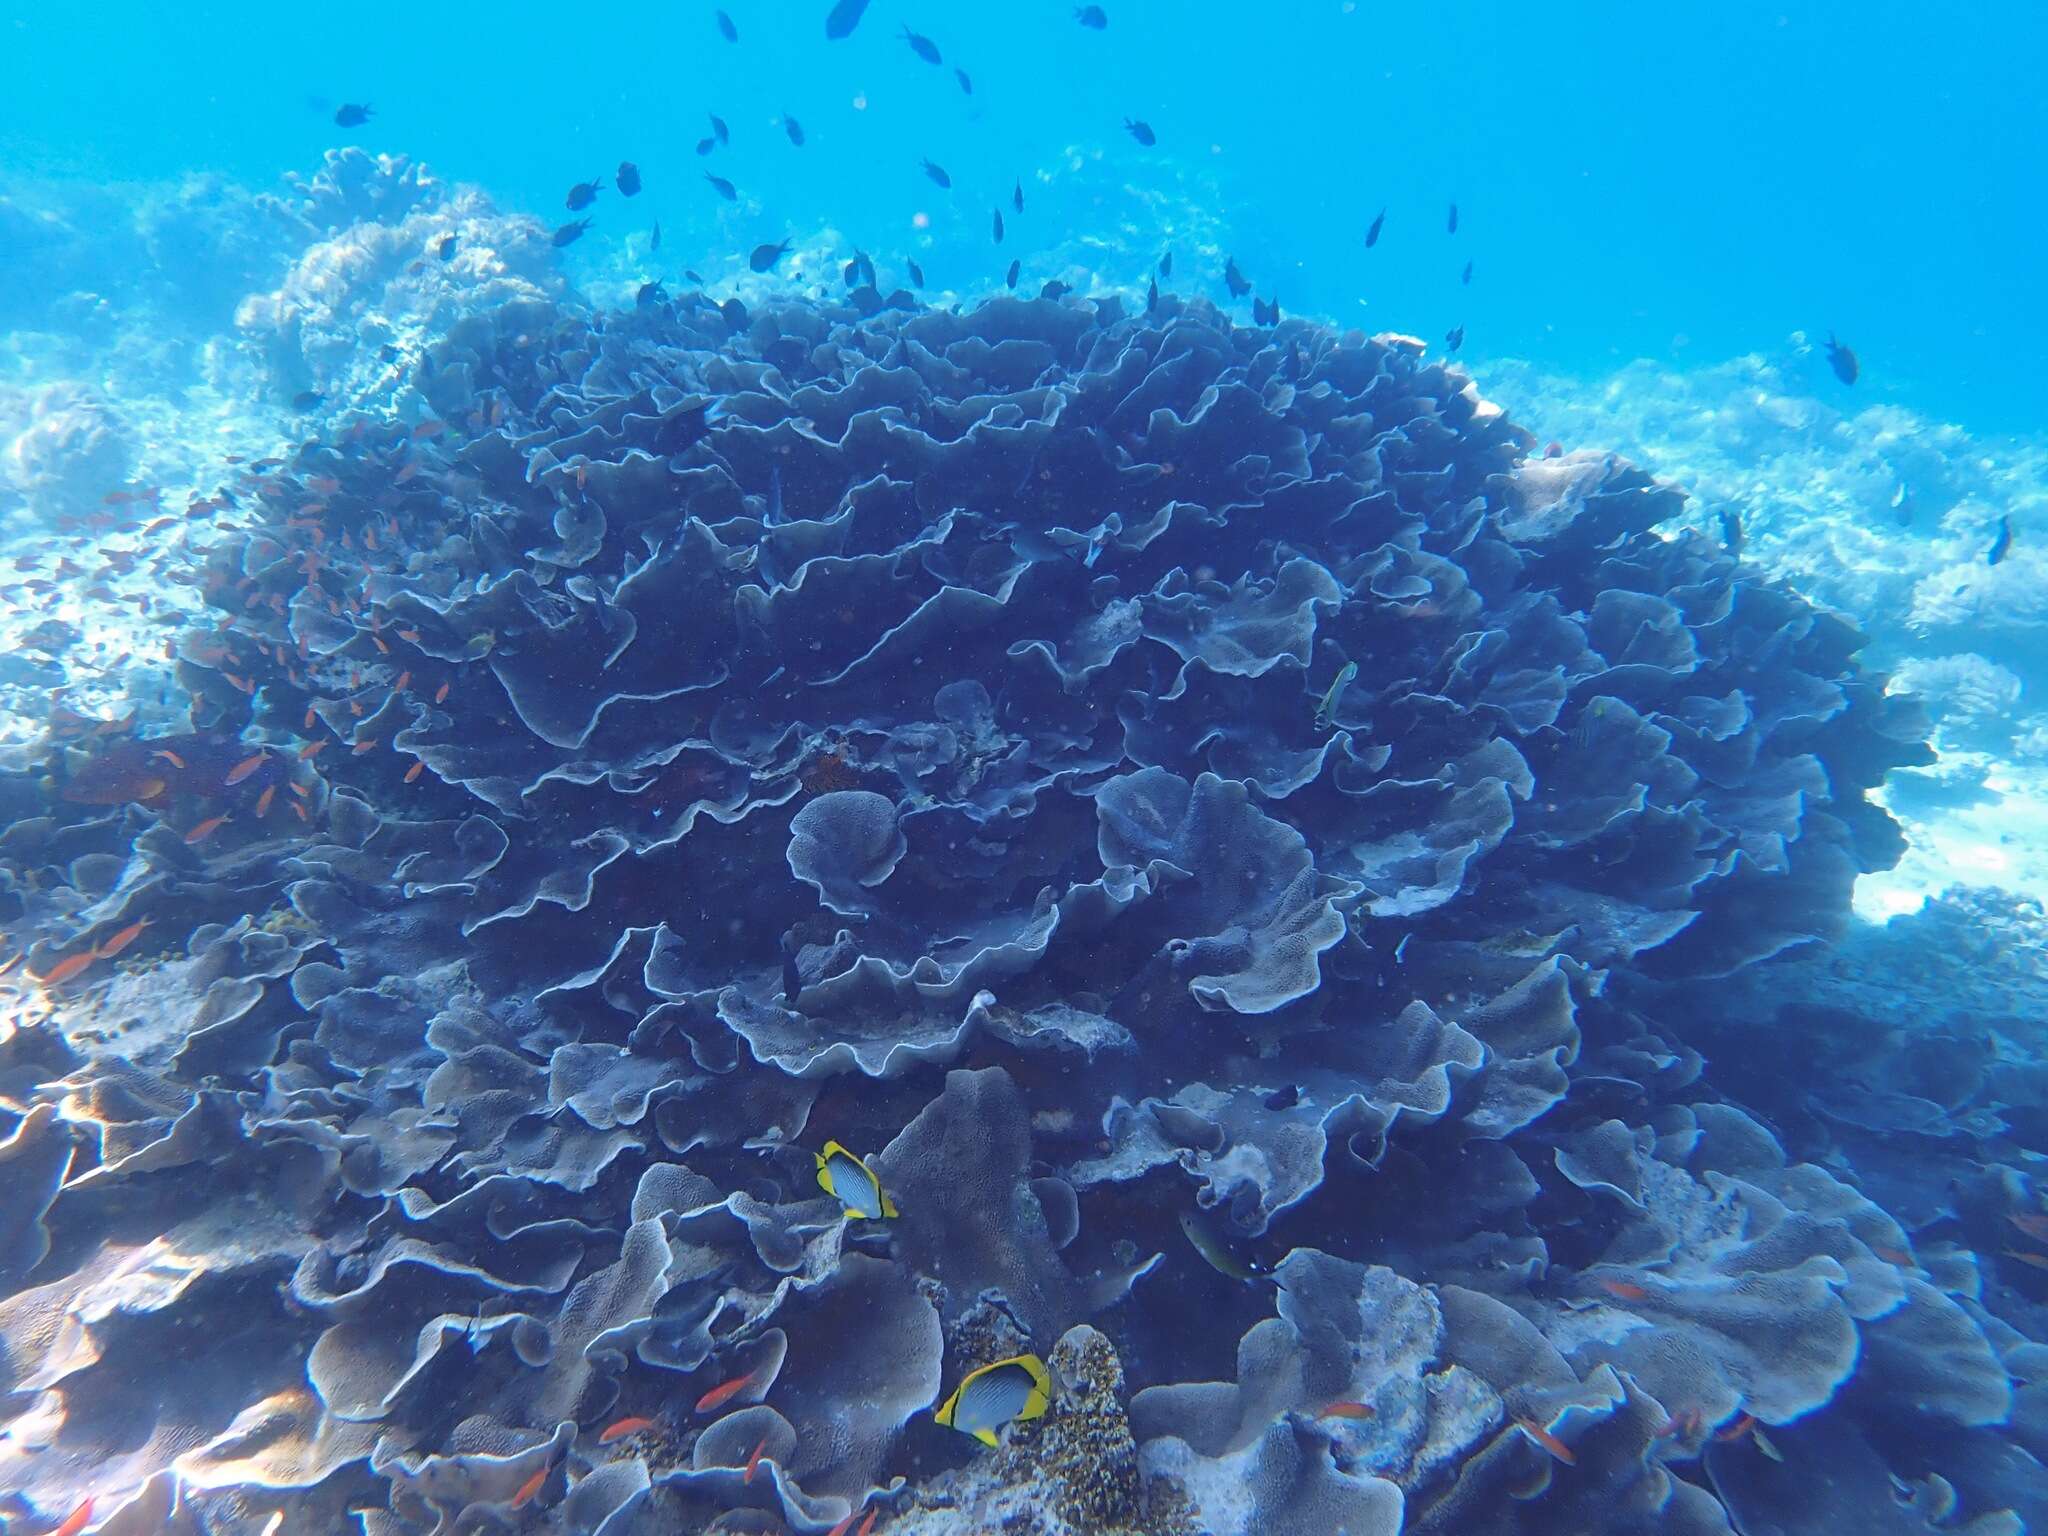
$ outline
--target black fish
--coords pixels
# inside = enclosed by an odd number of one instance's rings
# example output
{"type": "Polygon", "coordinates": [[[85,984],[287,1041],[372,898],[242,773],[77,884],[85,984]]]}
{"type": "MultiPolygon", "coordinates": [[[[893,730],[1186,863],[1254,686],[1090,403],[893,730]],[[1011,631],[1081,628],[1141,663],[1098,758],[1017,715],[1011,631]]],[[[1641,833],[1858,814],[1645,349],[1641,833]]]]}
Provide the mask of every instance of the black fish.
{"type": "Polygon", "coordinates": [[[572,221],[556,228],[552,237],[552,245],[556,248],[566,247],[578,240],[593,221],[588,218],[572,221]]]}
{"type": "Polygon", "coordinates": [[[1998,525],[1998,532],[1987,554],[1987,563],[1992,566],[2000,564],[2010,550],[2012,543],[2012,533],[2008,516],[2001,516],[1998,525]]]}
{"type": "Polygon", "coordinates": [[[730,181],[710,173],[704,173],[704,179],[713,186],[720,196],[727,200],[736,200],[737,195],[735,187],[730,181]]]}
{"type": "Polygon", "coordinates": [[[993,211],[992,217],[993,221],[993,238],[995,243],[1000,244],[1004,237],[1004,221],[999,209],[993,211]]]}
{"type": "Polygon", "coordinates": [[[803,147],[805,140],[803,129],[798,121],[785,112],[783,116],[783,123],[786,133],[792,144],[798,147],[803,147]]]}
{"type": "Polygon", "coordinates": [[[1227,258],[1224,279],[1228,292],[1232,298],[1241,298],[1250,291],[1252,286],[1239,269],[1233,258],[1227,258]]]}
{"type": "Polygon", "coordinates": [[[591,205],[601,189],[601,180],[595,179],[588,182],[575,184],[569,191],[565,199],[565,205],[570,212],[579,211],[591,205]]]}
{"type": "Polygon", "coordinates": [[[1255,297],[1252,305],[1254,324],[1270,326],[1277,325],[1280,318],[1280,312],[1277,301],[1264,301],[1255,297]]]}
{"type": "Polygon", "coordinates": [[[1157,308],[1159,300],[1159,292],[1156,279],[1149,281],[1146,308],[1148,314],[1153,313],[1157,308]]]}
{"type": "Polygon", "coordinates": [[[1141,146],[1152,147],[1156,145],[1156,136],[1152,128],[1142,120],[1135,120],[1126,118],[1123,126],[1141,146]]]}
{"type": "Polygon", "coordinates": [[[1076,20],[1084,27],[1099,30],[1107,29],[1107,17],[1102,7],[1098,5],[1086,5],[1075,9],[1074,14],[1076,20]]]}
{"type": "Polygon", "coordinates": [[[1372,248],[1376,243],[1382,229],[1386,215],[1384,207],[1372,222],[1368,230],[1365,242],[1366,249],[1372,248]]]}
{"type": "Polygon", "coordinates": [[[635,195],[641,190],[642,182],[637,166],[630,162],[621,162],[615,173],[615,181],[619,192],[624,196],[630,197],[635,195]]]}
{"type": "Polygon", "coordinates": [[[923,159],[922,164],[925,174],[937,185],[943,189],[951,189],[952,183],[949,174],[940,166],[928,159],[923,159]]]}
{"type": "Polygon", "coordinates": [[[715,137],[705,137],[696,142],[696,153],[700,156],[708,155],[717,146],[718,142],[715,137]]]}
{"type": "Polygon", "coordinates": [[[736,298],[730,298],[719,305],[719,310],[729,329],[736,331],[745,327],[749,322],[749,313],[743,302],[736,298]]]}
{"type": "Polygon", "coordinates": [[[658,279],[642,284],[636,296],[636,304],[641,308],[668,301],[668,295],[662,283],[658,279]]]}
{"type": "Polygon", "coordinates": [[[907,260],[906,264],[913,286],[920,289],[924,286],[925,280],[922,270],[918,263],[913,260],[907,260]]]}
{"type": "Polygon", "coordinates": [[[1012,203],[1014,211],[1021,213],[1024,208],[1024,197],[1021,186],[1021,179],[1013,185],[1012,203]]]}
{"type": "Polygon", "coordinates": [[[957,81],[964,94],[973,95],[973,85],[970,77],[964,69],[955,65],[954,72],[957,81]]]}
{"type": "Polygon", "coordinates": [[[456,252],[458,241],[456,235],[450,234],[443,237],[436,245],[436,255],[444,262],[450,261],[456,252]]]}
{"type": "Polygon", "coordinates": [[[1059,280],[1055,279],[1046,281],[1042,286],[1039,297],[1043,299],[1057,300],[1063,298],[1067,294],[1072,291],[1071,286],[1059,280]]]}
{"type": "Polygon", "coordinates": [[[1458,352],[1465,337],[1465,327],[1461,324],[1449,330],[1446,336],[1447,350],[1452,353],[1458,352]]]}
{"type": "Polygon", "coordinates": [[[1458,207],[1454,200],[1449,205],[1447,228],[1448,234],[1456,234],[1458,227],[1458,207]]]}
{"type": "Polygon", "coordinates": [[[1465,285],[1469,285],[1473,272],[1473,262],[1468,260],[1463,269],[1461,276],[1461,282],[1465,285]]]}
{"type": "Polygon", "coordinates": [[[649,246],[650,252],[658,252],[661,244],[661,228],[658,220],[653,223],[649,246]]]}
{"type": "Polygon", "coordinates": [[[1006,278],[1006,287],[1012,290],[1016,288],[1020,276],[1021,260],[1013,260],[1007,271],[1006,278]]]}
{"type": "Polygon", "coordinates": [[[721,9],[715,13],[718,30],[728,43],[737,43],[739,36],[736,26],[727,13],[721,9]]]}
{"type": "Polygon", "coordinates": [[[871,287],[878,287],[878,280],[876,270],[870,257],[857,247],[853,264],[857,276],[871,287]]]}
{"type": "Polygon", "coordinates": [[[777,244],[763,244],[756,247],[749,256],[749,268],[758,274],[770,271],[789,250],[792,242],[787,239],[777,244]]]}
{"type": "Polygon", "coordinates": [[[720,145],[725,145],[729,143],[729,131],[726,122],[715,114],[707,114],[717,140],[720,145]]]}
{"type": "Polygon", "coordinates": [[[1172,269],[1172,254],[1170,250],[1162,254],[1158,267],[1160,277],[1170,278],[1172,269]]]}
{"type": "Polygon", "coordinates": [[[339,127],[348,128],[363,126],[374,113],[374,109],[366,104],[345,104],[334,114],[334,121],[339,127]]]}
{"type": "Polygon", "coordinates": [[[914,53],[929,64],[936,66],[942,63],[940,51],[931,39],[914,32],[905,24],[902,30],[902,37],[914,53]]]}
{"type": "Polygon", "coordinates": [[[308,412],[325,403],[328,397],[323,393],[309,390],[296,394],[291,401],[291,408],[296,412],[308,412]]]}
{"type": "Polygon", "coordinates": [[[1744,531],[1738,514],[1731,508],[1718,509],[1717,517],[1725,547],[1731,555],[1739,553],[1744,543],[1744,531]]]}
{"type": "Polygon", "coordinates": [[[797,961],[798,950],[795,927],[784,932],[779,946],[782,960],[782,994],[785,1007],[794,1008],[802,988],[802,980],[797,961]]]}
{"type": "Polygon", "coordinates": [[[1831,331],[1826,344],[1827,358],[1830,366],[1840,381],[1846,385],[1853,385],[1857,380],[1860,370],[1856,354],[1848,347],[1839,343],[1831,331]]]}
{"type": "Polygon", "coordinates": [[[1276,1111],[1286,1110],[1295,1107],[1300,1101],[1300,1091],[1297,1085],[1288,1085],[1264,1096],[1262,1102],[1265,1108],[1276,1111]]]}
{"type": "Polygon", "coordinates": [[[862,19],[869,0],[839,0],[828,14],[825,24],[825,35],[828,40],[839,40],[850,36],[862,19]]]}

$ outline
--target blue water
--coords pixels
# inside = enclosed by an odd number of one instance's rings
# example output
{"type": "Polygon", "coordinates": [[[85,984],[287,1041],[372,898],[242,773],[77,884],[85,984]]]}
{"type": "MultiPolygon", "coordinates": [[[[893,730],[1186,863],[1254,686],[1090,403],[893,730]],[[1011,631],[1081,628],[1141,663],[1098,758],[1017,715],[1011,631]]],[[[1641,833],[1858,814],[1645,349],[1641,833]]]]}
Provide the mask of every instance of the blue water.
{"type": "MultiPolygon", "coordinates": [[[[1284,309],[1435,337],[1462,322],[1472,354],[1525,356],[1564,371],[1595,372],[1634,356],[1706,362],[1836,330],[1862,355],[1865,392],[1992,432],[2037,421],[2048,316],[2037,277],[2044,217],[2028,171],[2048,158],[2048,111],[2038,90],[2048,22],[2038,8],[1997,2],[1932,11],[1899,2],[1632,8],[1574,0],[1552,5],[1225,4],[1210,0],[1119,0],[1103,33],[1074,25],[1062,0],[997,5],[875,4],[851,40],[824,41],[821,4],[732,0],[740,44],[720,39],[706,3],[624,4],[584,10],[512,0],[480,18],[370,0],[337,9],[204,5],[17,8],[5,35],[11,62],[0,118],[0,172],[132,181],[211,171],[262,189],[342,141],[420,157],[445,178],[480,182],[506,207],[557,218],[567,185],[633,158],[648,181],[631,219],[603,197],[594,234],[610,239],[659,216],[678,267],[733,247],[832,226],[880,258],[921,249],[914,214],[931,214],[925,266],[933,282],[973,292],[1076,226],[1127,233],[1134,249],[1180,240],[1178,282],[1219,295],[1220,260],[1187,247],[1197,236],[1228,252],[1284,309]],[[704,186],[693,147],[710,109],[730,121],[735,142],[707,162],[759,207],[731,213],[704,186]],[[988,212],[1021,176],[1030,206],[999,255],[988,246],[988,212]],[[898,39],[906,20],[941,46],[947,67],[925,66],[898,39]],[[377,106],[369,128],[345,134],[329,118],[344,99],[377,106]],[[1120,130],[1126,115],[1151,121],[1161,142],[1144,152],[1120,130]],[[777,127],[782,111],[798,116],[810,142],[794,151],[777,127]],[[950,196],[923,180],[924,155],[953,173],[950,196]],[[1383,205],[1387,231],[1369,253],[1362,234],[1383,205]],[[1460,204],[1460,234],[1444,233],[1449,201],[1460,204]]],[[[1139,261],[1106,262],[1104,278],[1140,283],[1139,261]]]]}

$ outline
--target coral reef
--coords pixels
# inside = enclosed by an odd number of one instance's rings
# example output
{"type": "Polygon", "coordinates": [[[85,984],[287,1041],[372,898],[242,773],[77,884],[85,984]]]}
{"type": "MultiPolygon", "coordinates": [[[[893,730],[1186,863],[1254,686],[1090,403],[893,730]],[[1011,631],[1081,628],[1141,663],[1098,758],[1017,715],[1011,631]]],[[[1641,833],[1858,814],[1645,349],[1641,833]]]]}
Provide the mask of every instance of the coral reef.
{"type": "MultiPolygon", "coordinates": [[[[1750,1422],[1854,1440],[1869,1503],[1897,1469],[1945,1481],[1967,1519],[2040,1502],[2048,1477],[1991,1426],[2026,1413],[2033,1316],[1987,1305],[1977,1266],[2020,1196],[1967,1183],[1999,1218],[1962,1224],[1851,1177],[1834,1117],[1979,1139],[2032,1081],[1981,1037],[1924,1103],[1802,1102],[1796,1069],[1700,1079],[1727,1030],[1699,999],[1773,987],[1847,932],[1853,883],[1902,849],[1876,788],[1927,755],[1919,711],[1859,661],[1860,633],[1674,520],[1684,496],[1609,454],[1531,455],[1531,437],[1416,343],[1292,321],[1245,332],[1201,302],[1006,298],[948,313],[895,293],[719,306],[694,293],[594,316],[555,304],[512,248],[488,303],[456,302],[418,362],[258,479],[192,574],[215,617],[174,642],[195,759],[238,741],[258,761],[199,773],[180,749],[66,728],[0,761],[0,900],[52,1013],[0,1040],[11,1270],[0,1312],[15,1417],[0,1468],[38,1520],[98,1490],[146,1519],[167,1466],[198,1529],[359,1520],[382,1536],[542,1519],[613,1536],[742,1521],[820,1535],[868,1509],[900,1529],[1345,1530],[1727,1531],[1749,1497],[1750,1422]],[[929,1415],[969,1369],[1029,1349],[1054,1365],[1055,1403],[988,1454],[929,1415]],[[815,1177],[827,1140],[865,1159],[901,1215],[852,1219],[815,1177]],[[179,1359],[140,1402],[119,1361],[179,1359]]],[[[378,235],[293,274],[267,334],[311,369],[388,313],[397,244],[378,235]]],[[[344,163],[303,192],[296,217],[382,232],[454,216],[427,178],[344,163]]],[[[1894,1085],[1939,1063],[1874,1065],[1894,1085]]]]}

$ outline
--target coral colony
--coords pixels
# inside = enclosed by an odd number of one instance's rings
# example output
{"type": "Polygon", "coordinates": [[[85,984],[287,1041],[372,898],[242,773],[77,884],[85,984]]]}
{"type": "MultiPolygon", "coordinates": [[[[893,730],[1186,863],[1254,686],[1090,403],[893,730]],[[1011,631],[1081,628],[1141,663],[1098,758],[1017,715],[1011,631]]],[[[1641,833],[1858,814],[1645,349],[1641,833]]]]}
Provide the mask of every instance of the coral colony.
{"type": "MultiPolygon", "coordinates": [[[[1999,1117],[2041,1117],[2048,1081],[1982,1031],[1902,1039],[1880,985],[1782,1019],[1772,959],[1845,934],[1853,883],[1902,851],[1874,787],[1927,755],[1919,716],[1857,660],[1863,637],[1676,518],[1683,494],[1606,453],[1552,456],[1420,343],[1295,320],[1246,330],[1201,300],[1002,296],[949,311],[864,283],[843,298],[666,296],[595,314],[524,282],[454,306],[384,386],[395,410],[322,409],[300,448],[251,472],[180,576],[207,613],[171,638],[184,728],[120,735],[71,712],[0,762],[0,864],[20,986],[63,1019],[2,1034],[0,1337],[9,1398],[3,1529],[41,1532],[89,1498],[132,1531],[669,1531],[1278,1533],[2010,1531],[2048,1506],[2039,1471],[1994,1424],[2032,1440],[2048,1223],[1999,1117]],[[1809,1094],[1803,1050],[1856,1063],[1809,1094]]],[[[427,223],[401,175],[340,159],[328,190],[427,223]]],[[[500,268],[479,213],[451,266],[500,268]]],[[[311,299],[277,345],[319,346],[311,299]]]]}

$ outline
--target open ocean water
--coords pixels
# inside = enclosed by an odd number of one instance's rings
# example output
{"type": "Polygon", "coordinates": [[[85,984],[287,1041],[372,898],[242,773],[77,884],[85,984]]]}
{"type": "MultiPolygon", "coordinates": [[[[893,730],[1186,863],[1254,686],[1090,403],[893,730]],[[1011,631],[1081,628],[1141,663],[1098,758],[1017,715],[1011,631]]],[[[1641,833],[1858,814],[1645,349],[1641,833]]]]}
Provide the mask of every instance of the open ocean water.
{"type": "Polygon", "coordinates": [[[1813,1536],[2048,1531],[2048,709],[2048,449],[2040,381],[2044,21],[2036,8],[1460,6],[687,1],[602,7],[15,7],[0,112],[0,1536],[520,1532],[1124,1536],[1813,1536]]]}

